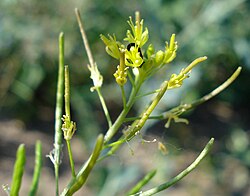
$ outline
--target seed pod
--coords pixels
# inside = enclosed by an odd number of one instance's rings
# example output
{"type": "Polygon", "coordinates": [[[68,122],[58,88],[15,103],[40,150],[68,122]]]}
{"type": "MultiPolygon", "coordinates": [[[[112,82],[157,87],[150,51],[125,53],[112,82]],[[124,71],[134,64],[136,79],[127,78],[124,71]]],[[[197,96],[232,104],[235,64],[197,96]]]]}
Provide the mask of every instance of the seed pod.
{"type": "Polygon", "coordinates": [[[19,195],[19,191],[21,186],[22,178],[24,170],[25,163],[26,159],[25,152],[25,146],[26,145],[22,144],[20,145],[19,146],[16,155],[16,160],[15,162],[13,175],[12,180],[11,188],[10,192],[10,196],[15,196],[19,195]]]}

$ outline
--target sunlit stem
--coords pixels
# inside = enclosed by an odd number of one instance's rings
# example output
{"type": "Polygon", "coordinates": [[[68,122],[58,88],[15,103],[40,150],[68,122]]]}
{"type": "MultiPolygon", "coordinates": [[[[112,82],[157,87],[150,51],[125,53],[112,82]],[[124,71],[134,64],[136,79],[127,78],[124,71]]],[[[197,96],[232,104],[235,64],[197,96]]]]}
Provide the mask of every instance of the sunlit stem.
{"type": "MultiPolygon", "coordinates": [[[[71,122],[70,107],[70,87],[69,70],[68,65],[65,65],[65,96],[64,94],[65,98],[65,113],[69,120],[69,122],[71,122]]],[[[72,174],[73,178],[74,177],[76,176],[74,167],[74,163],[73,156],[71,148],[70,140],[66,139],[67,146],[68,152],[70,163],[72,174]]]]}

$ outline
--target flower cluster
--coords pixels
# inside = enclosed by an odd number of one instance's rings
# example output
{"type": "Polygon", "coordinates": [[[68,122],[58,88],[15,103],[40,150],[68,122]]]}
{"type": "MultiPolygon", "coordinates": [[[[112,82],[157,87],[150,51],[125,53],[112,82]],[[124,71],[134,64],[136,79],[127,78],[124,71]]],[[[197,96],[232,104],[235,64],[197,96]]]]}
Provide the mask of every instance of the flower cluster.
{"type": "Polygon", "coordinates": [[[143,21],[138,16],[134,24],[132,20],[131,16],[128,22],[131,30],[127,30],[126,36],[124,39],[124,41],[128,42],[127,46],[116,40],[115,34],[114,36],[108,35],[108,37],[103,35],[99,36],[106,46],[106,52],[111,56],[116,59],[120,60],[120,65],[117,66],[117,70],[114,74],[117,83],[122,87],[127,81],[127,72],[130,66],[133,70],[135,68],[140,69],[133,72],[138,72],[146,78],[164,65],[171,62],[175,58],[177,49],[177,43],[175,40],[175,34],[172,35],[169,43],[166,41],[166,46],[164,51],[160,50],[155,52],[153,44],[149,44],[147,49],[145,51],[145,55],[143,54],[144,50],[144,45],[148,42],[149,36],[148,29],[143,27],[143,21]]]}

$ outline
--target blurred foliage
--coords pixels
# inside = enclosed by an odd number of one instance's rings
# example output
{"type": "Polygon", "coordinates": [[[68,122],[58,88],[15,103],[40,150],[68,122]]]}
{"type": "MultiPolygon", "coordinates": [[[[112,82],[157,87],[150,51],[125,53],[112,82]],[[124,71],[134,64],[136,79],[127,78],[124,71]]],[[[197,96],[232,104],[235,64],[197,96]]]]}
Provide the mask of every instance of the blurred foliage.
{"type": "MultiPolygon", "coordinates": [[[[188,0],[137,0],[118,1],[112,0],[75,0],[71,1],[27,0],[0,0],[0,119],[18,118],[24,121],[27,125],[40,126],[41,130],[53,134],[53,125],[56,89],[58,45],[57,38],[60,31],[65,31],[65,63],[70,65],[72,82],[72,105],[74,118],[78,123],[78,133],[92,141],[98,132],[105,130],[107,126],[96,95],[88,90],[92,85],[87,67],[87,59],[74,13],[74,8],[78,7],[82,14],[86,31],[94,57],[104,77],[104,83],[103,92],[111,112],[111,118],[116,117],[122,105],[122,100],[119,100],[119,89],[114,82],[113,74],[117,66],[105,52],[103,43],[99,39],[100,34],[116,33],[118,40],[123,36],[128,26],[126,21],[129,15],[133,16],[135,10],[139,10],[151,35],[150,39],[159,49],[163,47],[166,40],[172,33],[176,33],[179,47],[176,60],[172,65],[172,70],[179,70],[197,57],[207,55],[208,59],[202,66],[194,70],[190,79],[180,91],[174,94],[170,92],[162,103],[160,108],[165,108],[198,98],[209,92],[224,81],[239,65],[243,67],[243,72],[235,83],[213,100],[191,113],[189,129],[183,125],[174,125],[171,129],[176,131],[169,131],[161,137],[179,138],[177,142],[182,146],[190,144],[198,137],[213,136],[220,138],[226,145],[219,148],[228,159],[239,160],[245,167],[250,167],[249,137],[250,108],[249,104],[250,90],[247,86],[250,82],[250,60],[249,56],[250,46],[250,1],[244,0],[188,0]]],[[[150,89],[160,83],[169,73],[162,72],[160,76],[149,81],[145,89],[150,89]]],[[[226,167],[226,160],[218,157],[213,161],[222,167],[226,167]]],[[[157,129],[162,133],[163,125],[149,125],[151,131],[157,129]]],[[[198,141],[193,147],[198,146],[202,143],[198,141]]],[[[241,194],[245,187],[236,192],[241,194]]],[[[140,104],[146,104],[142,102],[137,105],[140,110],[140,104]]]]}

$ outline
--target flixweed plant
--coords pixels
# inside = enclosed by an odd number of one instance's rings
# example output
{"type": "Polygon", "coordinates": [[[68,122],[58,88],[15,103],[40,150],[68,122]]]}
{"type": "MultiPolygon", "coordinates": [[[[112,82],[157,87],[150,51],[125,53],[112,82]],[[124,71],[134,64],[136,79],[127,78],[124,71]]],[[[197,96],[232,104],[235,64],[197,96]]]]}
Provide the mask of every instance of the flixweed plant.
{"type": "MultiPolygon", "coordinates": [[[[96,164],[101,164],[103,160],[108,158],[115,153],[124,143],[128,143],[136,136],[141,134],[141,130],[149,119],[156,119],[166,121],[165,127],[169,127],[171,122],[182,122],[187,123],[187,120],[181,117],[183,113],[210,99],[219,93],[231,84],[237,77],[241,70],[241,66],[222,84],[217,88],[203,97],[190,103],[183,103],[157,116],[153,116],[152,113],[166,92],[172,90],[182,87],[184,81],[192,76],[191,71],[199,64],[207,59],[206,55],[195,59],[178,73],[172,73],[169,78],[162,78],[162,84],[156,89],[150,92],[142,92],[141,88],[147,80],[162,70],[166,71],[170,67],[166,65],[171,63],[176,57],[178,46],[176,39],[176,35],[172,34],[164,49],[156,51],[153,44],[149,43],[149,33],[148,29],[144,27],[144,22],[140,17],[139,11],[135,13],[135,21],[131,16],[128,21],[129,30],[127,30],[126,35],[122,42],[118,41],[115,35],[99,36],[105,45],[106,51],[111,57],[117,59],[117,68],[112,77],[120,89],[123,106],[122,110],[114,122],[111,121],[110,114],[101,90],[103,85],[103,77],[100,72],[96,62],[92,55],[78,9],[75,11],[83,41],[89,60],[88,68],[90,72],[93,85],[90,89],[91,92],[96,92],[100,100],[101,105],[108,124],[108,129],[103,134],[99,134],[96,140],[94,148],[89,157],[82,166],[79,171],[75,170],[73,154],[71,148],[71,140],[77,130],[76,123],[71,119],[70,106],[70,89],[69,66],[64,64],[64,34],[60,32],[59,39],[59,61],[55,121],[54,149],[48,155],[54,166],[55,182],[56,180],[55,194],[63,196],[72,195],[83,187],[96,164]],[[63,141],[63,137],[67,147],[71,172],[71,179],[68,184],[60,194],[59,189],[59,170],[62,157],[62,147],[63,141]],[[136,101],[144,99],[146,95],[153,97],[146,107],[134,117],[129,116],[129,113],[133,107],[136,101]],[[122,126],[125,122],[130,124],[125,128],[122,126]],[[125,89],[126,84],[129,88],[125,89]]],[[[211,138],[196,159],[184,170],[170,180],[148,190],[144,190],[143,186],[148,183],[156,175],[156,170],[149,172],[124,195],[135,195],[146,196],[155,194],[172,186],[194,170],[210,151],[214,142],[214,138],[211,138]]],[[[13,173],[13,178],[10,187],[3,185],[5,192],[9,195],[13,196],[18,195],[21,184],[25,163],[25,147],[22,143],[17,150],[16,160],[13,173]]],[[[33,180],[29,195],[36,195],[41,169],[41,143],[38,141],[36,145],[36,154],[33,180]]]]}

